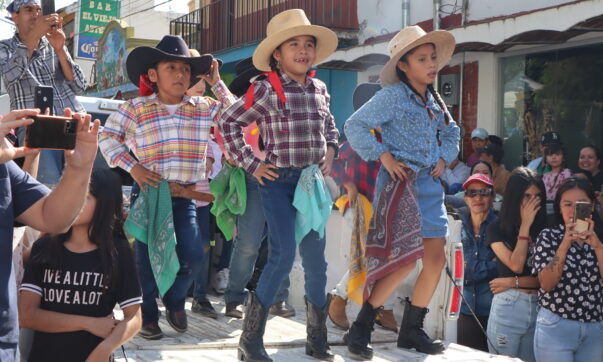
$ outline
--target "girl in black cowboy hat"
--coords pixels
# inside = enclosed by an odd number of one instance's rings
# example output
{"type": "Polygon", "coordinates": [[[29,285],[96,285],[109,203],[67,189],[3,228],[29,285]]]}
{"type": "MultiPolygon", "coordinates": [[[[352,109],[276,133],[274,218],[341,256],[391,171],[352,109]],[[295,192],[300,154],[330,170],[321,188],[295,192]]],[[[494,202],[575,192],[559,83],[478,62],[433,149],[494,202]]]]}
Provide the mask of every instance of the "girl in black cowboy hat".
{"type": "MultiPolygon", "coordinates": [[[[172,199],[173,224],[175,231],[176,245],[161,249],[137,240],[135,244],[138,268],[143,294],[142,316],[144,321],[140,335],[148,339],[159,339],[163,334],[158,325],[159,314],[155,298],[158,291],[166,308],[166,319],[177,332],[187,331],[187,321],[184,304],[188,289],[201,267],[204,255],[196,217],[195,199],[211,199],[211,195],[194,193],[194,185],[206,177],[206,170],[211,168],[212,160],[206,157],[210,124],[218,119],[221,110],[233,103],[235,98],[221,80],[218,72],[219,62],[210,55],[191,57],[188,47],[180,37],[168,35],[164,37],[155,48],[146,46],[135,48],[129,55],[126,63],[129,79],[140,88],[142,97],[130,99],[109,117],[100,136],[99,146],[107,162],[113,167],[119,166],[130,173],[136,182],[133,189],[133,199],[137,198],[140,188],[146,198],[150,196],[148,187],[156,188],[164,180],[168,181],[172,199]],[[185,94],[192,82],[202,78],[210,85],[218,100],[205,97],[191,97],[185,94]],[[155,255],[166,265],[165,269],[158,270],[151,267],[150,255],[155,255]],[[166,256],[174,253],[174,247],[177,258],[168,261],[166,256]],[[136,159],[129,154],[130,149],[134,152],[136,159]]],[[[157,266],[158,261],[154,260],[152,265],[157,266]]]]}

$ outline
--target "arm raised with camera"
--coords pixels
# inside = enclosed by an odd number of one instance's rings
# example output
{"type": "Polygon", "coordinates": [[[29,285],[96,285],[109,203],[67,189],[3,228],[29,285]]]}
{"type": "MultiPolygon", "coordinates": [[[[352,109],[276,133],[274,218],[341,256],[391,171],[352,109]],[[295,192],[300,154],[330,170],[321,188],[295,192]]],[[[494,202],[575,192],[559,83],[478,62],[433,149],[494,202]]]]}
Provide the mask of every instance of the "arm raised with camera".
{"type": "MultiPolygon", "coordinates": [[[[86,198],[90,176],[98,145],[98,132],[100,125],[100,121],[95,119],[91,128],[91,115],[74,114],[73,116],[77,121],[76,145],[74,150],[65,151],[66,164],[62,178],[52,192],[39,200],[15,219],[20,222],[33,227],[38,230],[53,233],[64,232],[73,222],[79,213],[86,198]]],[[[72,110],[65,109],[65,117],[72,117],[72,110]]]]}

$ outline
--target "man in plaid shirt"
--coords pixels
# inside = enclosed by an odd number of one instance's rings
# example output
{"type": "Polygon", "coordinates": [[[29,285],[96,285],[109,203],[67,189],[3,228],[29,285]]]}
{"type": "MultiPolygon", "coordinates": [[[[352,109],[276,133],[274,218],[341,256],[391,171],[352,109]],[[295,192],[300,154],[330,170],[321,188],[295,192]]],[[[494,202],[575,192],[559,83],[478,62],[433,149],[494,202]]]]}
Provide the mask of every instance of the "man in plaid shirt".
{"type": "MultiPolygon", "coordinates": [[[[53,86],[53,114],[63,114],[64,108],[69,108],[75,111],[84,111],[83,106],[77,102],[75,95],[84,91],[86,87],[84,75],[79,66],[72,60],[65,46],[65,34],[62,28],[62,18],[57,14],[41,15],[40,0],[14,0],[7,8],[17,28],[16,33],[11,38],[0,41],[0,71],[10,97],[10,109],[29,109],[34,108],[34,90],[37,85],[53,86]]],[[[52,185],[56,184],[61,176],[63,165],[63,152],[55,150],[43,150],[41,154],[38,175],[38,180],[45,184],[52,185]]],[[[24,137],[24,128],[20,128],[17,133],[21,144],[24,137]]]]}

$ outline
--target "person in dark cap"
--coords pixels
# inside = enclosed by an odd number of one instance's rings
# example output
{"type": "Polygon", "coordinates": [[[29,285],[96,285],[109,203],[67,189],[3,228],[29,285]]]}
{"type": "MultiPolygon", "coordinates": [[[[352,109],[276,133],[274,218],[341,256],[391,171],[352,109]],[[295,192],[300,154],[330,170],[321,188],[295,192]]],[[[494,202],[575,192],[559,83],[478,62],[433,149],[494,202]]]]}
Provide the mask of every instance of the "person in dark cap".
{"type": "Polygon", "coordinates": [[[510,172],[503,167],[502,162],[504,155],[504,150],[499,144],[491,143],[477,150],[480,154],[480,160],[488,162],[492,166],[493,174],[494,189],[497,194],[503,195],[510,175],[510,172]]]}
{"type": "MultiPolygon", "coordinates": [[[[138,269],[143,295],[141,337],[149,339],[159,339],[164,335],[158,324],[159,314],[155,296],[160,295],[166,308],[166,318],[171,327],[181,333],[186,331],[188,326],[184,305],[188,290],[202,265],[204,254],[197,223],[195,201],[212,201],[213,196],[195,191],[195,184],[206,178],[206,171],[212,166],[206,154],[211,123],[216,122],[222,111],[236,100],[219,76],[219,60],[210,55],[193,57],[183,39],[177,36],[167,35],[155,47],[143,46],[135,48],[128,56],[126,66],[129,79],[140,88],[141,97],[130,99],[108,118],[99,138],[99,147],[110,167],[120,167],[129,172],[136,182],[132,191],[132,208],[138,207],[133,199],[141,199],[151,205],[157,205],[158,218],[172,226],[175,233],[176,245],[172,243],[164,228],[147,225],[149,233],[140,232],[135,244],[138,269]],[[207,97],[191,97],[185,94],[191,83],[200,78],[208,83],[218,100],[207,97]],[[169,205],[165,208],[162,201],[168,200],[169,205]],[[129,154],[130,148],[135,154],[136,158],[129,154]]],[[[129,225],[140,225],[146,218],[130,212],[134,219],[129,225]]],[[[142,211],[151,213],[151,207],[142,211]]]]}
{"type": "MultiPolygon", "coordinates": [[[[554,146],[561,147],[562,145],[561,139],[558,132],[553,131],[549,131],[542,134],[541,138],[540,147],[540,152],[543,156],[546,147],[556,145],[554,146]]],[[[540,175],[550,171],[550,168],[541,156],[535,159],[528,163],[527,167],[535,171],[540,175]]]]}

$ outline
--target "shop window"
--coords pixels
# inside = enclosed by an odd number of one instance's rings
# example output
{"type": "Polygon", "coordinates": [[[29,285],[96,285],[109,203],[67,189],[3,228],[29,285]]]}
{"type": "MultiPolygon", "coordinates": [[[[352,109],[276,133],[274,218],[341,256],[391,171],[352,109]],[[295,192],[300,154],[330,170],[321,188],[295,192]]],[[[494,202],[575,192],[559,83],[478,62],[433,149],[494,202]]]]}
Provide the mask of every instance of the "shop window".
{"type": "Polygon", "coordinates": [[[603,43],[589,46],[570,48],[543,53],[532,54],[503,58],[501,62],[500,75],[502,88],[500,94],[501,111],[499,134],[504,138],[505,152],[504,164],[510,169],[528,162],[541,155],[540,146],[540,135],[544,132],[554,130],[559,132],[567,154],[567,166],[573,170],[577,169],[578,155],[581,147],[588,144],[594,144],[600,148],[603,144],[603,70],[603,43]]]}

